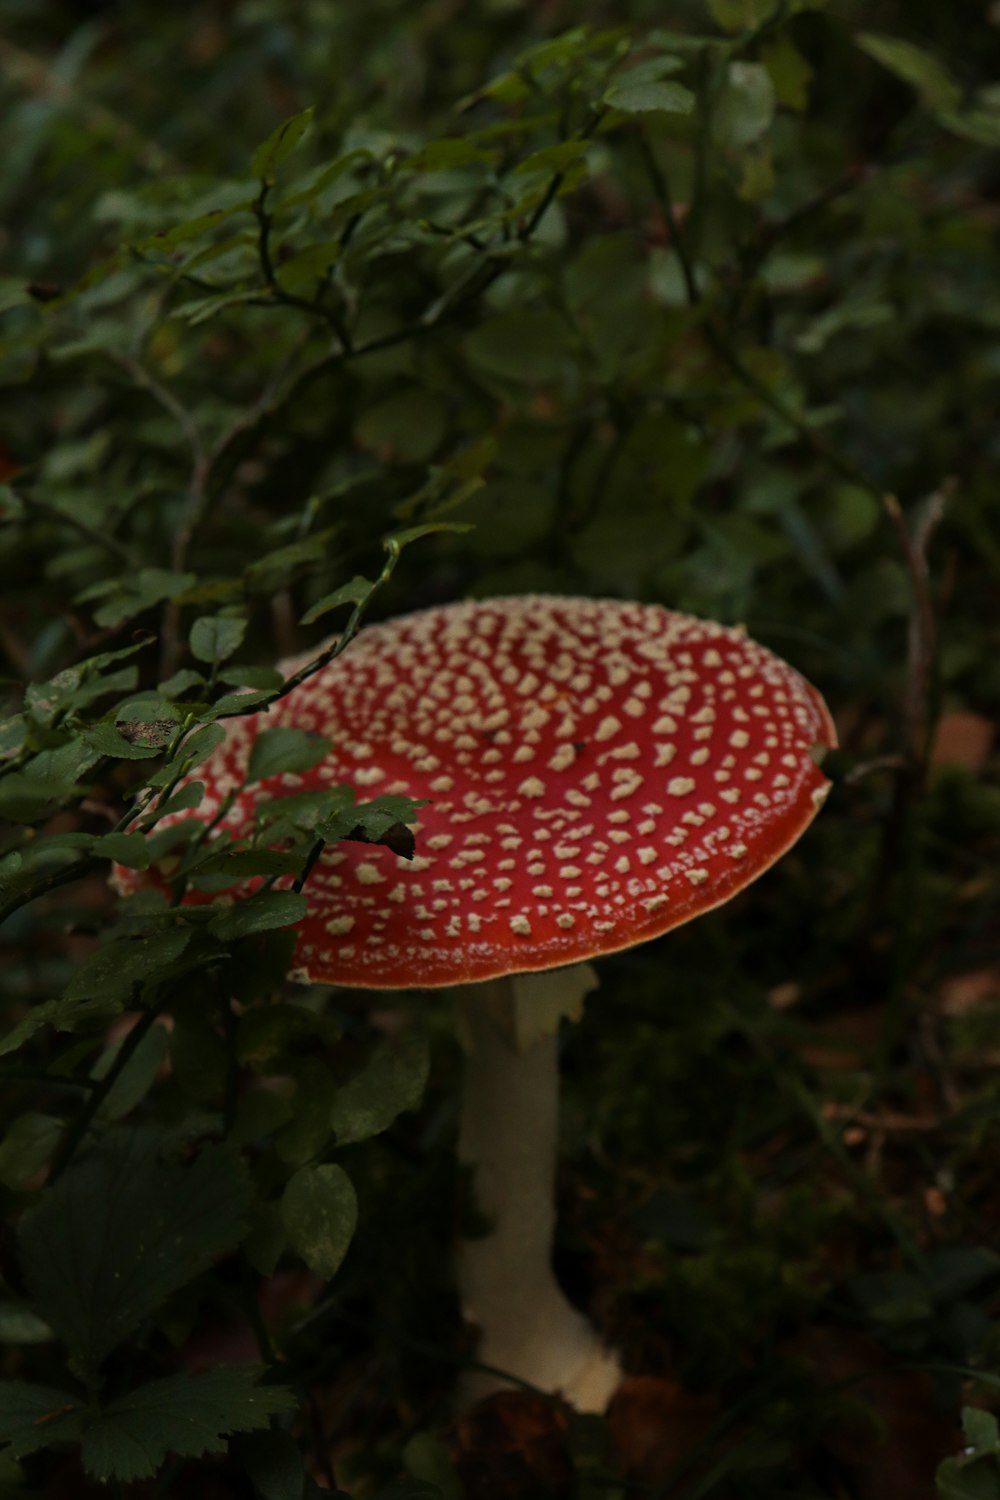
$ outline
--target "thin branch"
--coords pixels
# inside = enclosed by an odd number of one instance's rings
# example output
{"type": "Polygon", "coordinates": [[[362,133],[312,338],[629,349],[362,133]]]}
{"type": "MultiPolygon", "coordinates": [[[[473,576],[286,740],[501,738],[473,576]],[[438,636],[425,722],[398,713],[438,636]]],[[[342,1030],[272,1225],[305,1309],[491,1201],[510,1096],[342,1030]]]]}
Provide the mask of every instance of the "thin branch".
{"type": "Polygon", "coordinates": [[[55,504],[19,487],[14,487],[14,493],[28,510],[64,525],[94,544],[109,552],[131,569],[137,568],[137,562],[129,548],[109,532],[103,532],[92,526],[79,516],[68,513],[55,504]]]}
{"type": "Polygon", "coordinates": [[[894,495],[885,495],[884,506],[898,537],[913,592],[913,606],[908,629],[907,688],[904,706],[904,737],[908,755],[918,779],[922,781],[928,755],[931,729],[930,694],[937,649],[937,632],[928,561],[928,549],[934,533],[943,518],[948,502],[956,487],[956,481],[949,477],[926,501],[911,533],[898,500],[894,495]]]}
{"type": "Polygon", "coordinates": [[[54,1158],[48,1184],[55,1182],[69,1166],[106,1098],[155,1022],[159,1013],[159,1008],[155,1006],[145,1011],[123,1040],[109,1070],[93,1090],[77,1118],[64,1137],[54,1158]]]}

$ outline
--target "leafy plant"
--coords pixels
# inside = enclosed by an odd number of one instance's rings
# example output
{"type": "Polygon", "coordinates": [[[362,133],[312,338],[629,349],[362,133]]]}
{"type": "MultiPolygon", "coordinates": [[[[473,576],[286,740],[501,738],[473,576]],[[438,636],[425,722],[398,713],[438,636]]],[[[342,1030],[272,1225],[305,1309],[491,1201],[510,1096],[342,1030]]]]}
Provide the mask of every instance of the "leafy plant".
{"type": "MultiPolygon", "coordinates": [[[[0,1343],[0,1488],[27,1493],[96,1481],[183,1493],[210,1472],[267,1500],[319,1493],[318,1482],[416,1498],[476,1478],[476,1440],[448,1415],[464,1338],[442,1248],[454,1219],[451,1027],[438,1007],[403,994],[387,1004],[285,982],[316,858],[345,838],[413,855],[417,803],[345,785],[312,794],[293,785],[328,749],[316,731],[272,726],[254,741],[246,781],[282,778],[246,837],[200,812],[199,768],[237,720],[270,707],[349,648],[367,619],[455,596],[538,590],[636,596],[748,626],[819,683],[844,720],[835,798],[806,846],[723,920],[618,961],[565,1058],[569,1089],[560,1271],[643,1372],[676,1373],[658,1420],[669,1430],[677,1391],[699,1402],[679,1452],[647,1473],[625,1416],[584,1433],[551,1417],[546,1443],[582,1487],[641,1482],[704,1496],[824,1495],[868,1482],[841,1455],[850,1383],[883,1380],[882,1358],[930,1367],[949,1411],[997,1361],[994,1191],[997,1023],[995,754],[983,732],[997,697],[996,304],[991,196],[999,117],[989,17],[810,0],[690,0],[670,21],[644,0],[595,7],[451,7],[382,0],[375,8],[248,0],[188,13],[93,5],[87,14],[2,0],[0,103],[12,145],[0,161],[8,273],[0,285],[0,644],[6,658],[0,743],[0,909],[5,947],[0,1044],[0,1343]]],[[[967,1409],[967,1451],[937,1469],[941,1494],[994,1494],[995,1423],[967,1409]]],[[[955,1436],[907,1460],[889,1399],[880,1410],[902,1497],[911,1461],[924,1488],[955,1436]]]]}

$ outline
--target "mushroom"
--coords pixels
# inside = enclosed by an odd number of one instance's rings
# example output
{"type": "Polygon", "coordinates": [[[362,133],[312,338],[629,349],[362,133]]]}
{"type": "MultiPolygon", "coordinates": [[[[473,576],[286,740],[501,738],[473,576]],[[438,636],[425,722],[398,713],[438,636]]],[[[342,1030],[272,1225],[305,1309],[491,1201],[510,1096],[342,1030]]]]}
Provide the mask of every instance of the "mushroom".
{"type": "Polygon", "coordinates": [[[305,775],[280,775],[239,790],[222,824],[235,832],[252,826],[255,805],[273,793],[349,783],[361,793],[396,793],[429,800],[418,816],[416,856],[409,860],[385,847],[346,842],[328,847],[311,872],[291,979],[380,989],[457,987],[460,1039],[467,1054],[458,1146],[488,1232],[461,1242],[457,1275],[464,1315],[480,1329],[480,1362],[589,1411],[602,1411],[620,1378],[619,1361],[560,1290],[551,1267],[558,1100],[557,1034],[561,1017],[576,1017],[596,978],[588,961],[658,936],[733,897],[782,855],[806,828],[829,790],[816,753],[836,740],[823,699],[794,670],[742,632],[654,606],[581,598],[524,595],[437,607],[366,628],[348,651],[264,713],[239,720],[197,774],[207,785],[199,815],[211,817],[242,780],[254,735],[267,724],[319,730],[333,741],[329,756],[305,775]]]}

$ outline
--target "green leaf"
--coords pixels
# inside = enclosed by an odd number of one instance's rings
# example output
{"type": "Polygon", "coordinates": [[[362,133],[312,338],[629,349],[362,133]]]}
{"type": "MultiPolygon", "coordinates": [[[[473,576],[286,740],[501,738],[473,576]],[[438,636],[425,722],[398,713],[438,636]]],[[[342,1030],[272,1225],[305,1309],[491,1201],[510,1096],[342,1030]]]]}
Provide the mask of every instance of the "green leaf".
{"type": "MultiPolygon", "coordinates": [[[[102,1119],[117,1120],[126,1116],[148,1093],[167,1058],[169,1051],[169,1034],[162,1025],[154,1025],[141,1041],[102,1103],[99,1113],[102,1119]]],[[[96,1079],[104,1078],[113,1065],[124,1042],[124,1038],[102,1053],[90,1076],[96,1079]]]]}
{"type": "Polygon", "coordinates": [[[52,1025],[57,1030],[75,1031],[90,1022],[106,1022],[124,1007],[124,999],[103,994],[92,999],[83,1001],[64,997],[34,1006],[21,1021],[0,1039],[0,1057],[15,1052],[36,1034],[44,1025],[52,1025]]]}
{"type": "Polygon", "coordinates": [[[183,767],[189,769],[208,758],[216,748],[225,741],[226,731],[222,725],[212,723],[202,725],[185,739],[173,760],[152,774],[147,780],[151,786],[164,786],[175,779],[183,767]]]}
{"type": "Polygon", "coordinates": [[[298,774],[309,770],[326,758],[332,748],[329,739],[314,732],[285,726],[262,729],[255,738],[250,754],[247,772],[247,783],[259,781],[284,773],[298,774]]]}
{"type": "Polygon", "coordinates": [[[152,826],[159,819],[169,814],[198,807],[205,794],[205,784],[201,781],[193,781],[177,789],[168,799],[156,805],[155,809],[144,816],[139,826],[144,829],[152,826]]]}
{"type": "Polygon", "coordinates": [[[276,129],[255,151],[252,158],[251,169],[254,176],[268,183],[273,182],[276,169],[293,151],[301,140],[312,121],[316,107],[312,106],[286,119],[276,129]]]}
{"type": "Polygon", "coordinates": [[[60,1118],[42,1113],[29,1111],[16,1118],[6,1131],[0,1146],[0,1184],[15,1190],[47,1165],[65,1129],[65,1122],[60,1118]]]}
{"type": "Polygon", "coordinates": [[[192,625],[189,640],[192,652],[197,659],[210,663],[221,662],[231,656],[241,645],[247,629],[247,620],[218,615],[198,618],[192,625]]]}
{"type": "Polygon", "coordinates": [[[779,103],[796,111],[802,111],[807,108],[809,100],[809,85],[815,71],[794,45],[786,34],[781,34],[777,39],[762,48],[761,59],[775,88],[776,97],[779,103]]]}
{"type": "Polygon", "coordinates": [[[417,1108],[422,1099],[429,1071],[429,1056],[426,1038],[418,1032],[407,1032],[396,1042],[387,1042],[377,1047],[363,1070],[338,1089],[330,1114],[330,1120],[338,1146],[367,1139],[387,1129],[401,1112],[417,1108]]]}
{"type": "Polygon", "coordinates": [[[302,617],[300,623],[304,625],[313,623],[317,619],[336,608],[349,604],[354,605],[363,604],[369,597],[375,586],[371,580],[359,575],[316,602],[302,617]]]}
{"type": "Polygon", "coordinates": [[[90,1379],[103,1360],[174,1292],[210,1266],[219,1255],[235,1247],[243,1234],[243,1217],[253,1197],[252,1185],[238,1153],[225,1146],[207,1146],[190,1165],[162,1157],[163,1139],[150,1130],[116,1130],[64,1173],[22,1218],[19,1239],[20,1260],[25,1280],[38,1312],[69,1348],[73,1369],[90,1379]]]}
{"type": "Polygon", "coordinates": [[[685,115],[690,114],[694,108],[695,96],[691,90],[679,83],[665,80],[631,81],[626,75],[613,83],[603,96],[603,103],[628,114],[662,112],[685,115]]]}
{"type": "Polygon", "coordinates": [[[399,548],[403,548],[428,535],[439,533],[453,533],[462,534],[473,530],[474,526],[470,523],[448,522],[430,522],[417,525],[392,533],[386,540],[386,545],[393,545],[399,548]]]}
{"type": "Polygon", "coordinates": [[[79,1440],[84,1409],[78,1397],[64,1390],[38,1386],[19,1381],[0,1381],[0,1444],[9,1444],[14,1457],[23,1458],[53,1443],[79,1440]]]}
{"type": "Polygon", "coordinates": [[[105,857],[133,869],[144,870],[149,867],[150,859],[147,840],[142,833],[116,833],[100,836],[95,840],[92,852],[98,856],[105,857]]]}
{"type": "MultiPolygon", "coordinates": [[[[83,740],[98,756],[135,760],[156,758],[161,752],[161,746],[135,743],[122,734],[112,723],[103,722],[91,726],[84,732],[83,740]]],[[[171,725],[171,733],[177,726],[171,725]]]]}
{"type": "Polygon", "coordinates": [[[169,1454],[187,1458],[226,1451],[225,1436],[235,1432],[249,1432],[267,1428],[272,1417],[296,1408],[295,1396],[285,1388],[257,1384],[264,1369],[254,1365],[223,1367],[194,1375],[188,1372],[146,1384],[106,1405],[95,1419],[86,1421],[82,1447],[83,1466],[98,1481],[126,1483],[151,1478],[169,1454]]]}
{"type": "Polygon", "coordinates": [[[956,109],[961,103],[962,91],[945,65],[931,53],[901,38],[863,31],[855,37],[857,46],[896,77],[915,89],[926,106],[932,110],[949,111],[956,109]]]}
{"type": "Polygon", "coordinates": [[[228,943],[251,934],[276,928],[283,928],[301,920],[307,915],[308,905],[306,896],[292,892],[269,891],[239,901],[223,910],[209,925],[210,932],[221,942],[228,943]]]}
{"type": "Polygon", "coordinates": [[[748,31],[755,28],[770,17],[775,11],[778,0],[709,0],[709,11],[713,19],[722,29],[732,32],[748,31]]]}
{"type": "Polygon", "coordinates": [[[356,804],[350,801],[333,817],[317,825],[315,832],[330,844],[344,839],[385,845],[404,858],[412,858],[414,853],[414,837],[408,825],[417,820],[419,806],[427,805],[425,800],[416,800],[396,794],[384,794],[369,802],[356,804]]]}
{"type": "Polygon", "coordinates": [[[354,1188],[347,1174],[337,1164],[301,1167],[288,1182],[281,1201],[281,1213],[291,1246],[311,1270],[327,1279],[332,1278],[343,1261],[357,1223],[357,1200],[354,1188]]]}
{"type": "Polygon", "coordinates": [[[64,1000],[71,1001],[93,998],[127,1000],[136,986],[176,961],[183,953],[192,936],[191,928],[177,926],[154,934],[137,937],[121,937],[104,943],[87,956],[77,967],[64,993],[64,1000]]]}
{"type": "Polygon", "coordinates": [[[237,1455],[251,1481],[258,1500],[302,1500],[305,1475],[302,1455],[296,1443],[289,1434],[277,1430],[252,1434],[240,1439],[235,1446],[237,1455]]]}
{"type": "Polygon", "coordinates": [[[301,1005],[277,1004],[249,1009],[240,1019],[237,1031],[236,1051],[241,1064],[259,1072],[277,1071],[279,1067],[294,1061],[295,1056],[308,1057],[326,1042],[336,1040],[339,1031],[332,1019],[315,1013],[301,1005]]]}
{"type": "Polygon", "coordinates": [[[948,1458],[938,1467],[936,1478],[937,1493],[941,1500],[1000,1500],[1000,1472],[995,1461],[990,1459],[975,1460],[970,1464],[966,1458],[948,1458]]]}
{"type": "Polygon", "coordinates": [[[965,1407],[962,1412],[962,1424],[968,1445],[978,1456],[995,1455],[1000,1451],[1000,1427],[996,1416],[991,1412],[979,1408],[965,1407]]]}
{"type": "Polygon", "coordinates": [[[723,148],[737,152],[758,141],[768,130],[774,117],[777,102],[774,85],[767,70],[762,64],[740,61],[729,64],[725,84],[716,103],[712,124],[715,137],[723,148]]]}
{"type": "MultiPolygon", "coordinates": [[[[53,1341],[55,1337],[51,1329],[22,1303],[16,1302],[0,1301],[0,1346],[32,1346],[53,1341]]],[[[0,1487],[0,1498],[4,1493],[0,1487]]]]}
{"type": "Polygon", "coordinates": [[[466,337],[466,351],[475,368],[515,384],[532,386],[557,379],[574,365],[576,342],[573,332],[565,319],[551,307],[532,310],[525,309],[505,313],[482,324],[466,337]]]}

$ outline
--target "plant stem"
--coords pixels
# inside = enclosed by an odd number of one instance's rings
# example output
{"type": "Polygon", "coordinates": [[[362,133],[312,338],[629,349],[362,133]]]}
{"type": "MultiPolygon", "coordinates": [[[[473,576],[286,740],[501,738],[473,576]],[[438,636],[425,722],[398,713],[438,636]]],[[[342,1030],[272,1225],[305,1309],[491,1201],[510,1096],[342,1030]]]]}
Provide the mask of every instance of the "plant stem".
{"type": "Polygon", "coordinates": [[[104,1078],[98,1081],[76,1119],[64,1137],[54,1157],[50,1174],[49,1185],[55,1182],[69,1166],[106,1098],[157,1019],[159,1008],[155,1006],[145,1011],[123,1040],[115,1059],[104,1078]]]}

